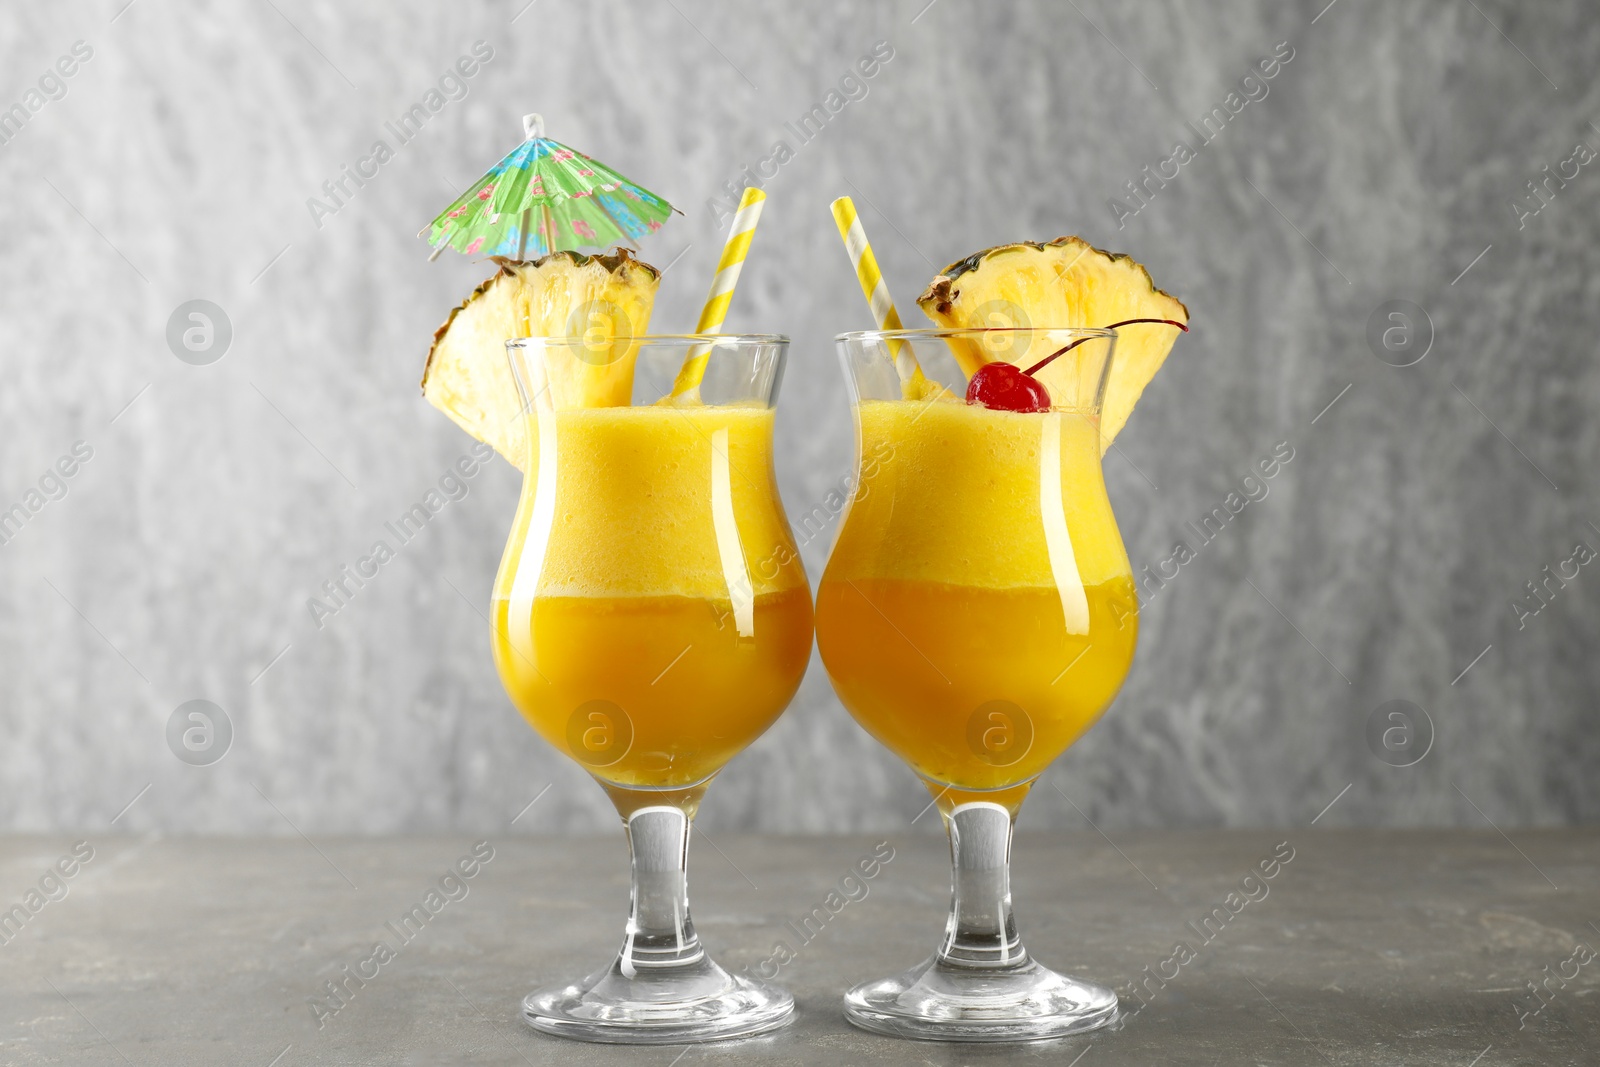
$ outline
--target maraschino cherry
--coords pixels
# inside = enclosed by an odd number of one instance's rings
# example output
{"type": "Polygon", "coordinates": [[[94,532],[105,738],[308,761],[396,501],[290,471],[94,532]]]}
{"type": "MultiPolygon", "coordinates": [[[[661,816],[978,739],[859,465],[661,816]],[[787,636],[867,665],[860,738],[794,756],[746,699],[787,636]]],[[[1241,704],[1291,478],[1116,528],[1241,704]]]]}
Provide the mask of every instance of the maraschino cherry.
{"type": "Polygon", "coordinates": [[[966,402],[997,410],[1027,413],[1047,411],[1051,404],[1049,394],[1043,383],[1017,366],[996,360],[984,365],[971,378],[966,395],[966,402]]]}
{"type": "MultiPolygon", "coordinates": [[[[1024,413],[1034,413],[1050,410],[1051,401],[1048,390],[1034,375],[1052,361],[1091,338],[1081,338],[1056,351],[1025,370],[1001,361],[990,362],[979,368],[970,380],[966,396],[967,403],[997,410],[1024,413]]],[[[1147,318],[1136,318],[1115,323],[1105,328],[1112,329],[1138,323],[1169,324],[1188,333],[1188,325],[1174,320],[1147,318]]]]}

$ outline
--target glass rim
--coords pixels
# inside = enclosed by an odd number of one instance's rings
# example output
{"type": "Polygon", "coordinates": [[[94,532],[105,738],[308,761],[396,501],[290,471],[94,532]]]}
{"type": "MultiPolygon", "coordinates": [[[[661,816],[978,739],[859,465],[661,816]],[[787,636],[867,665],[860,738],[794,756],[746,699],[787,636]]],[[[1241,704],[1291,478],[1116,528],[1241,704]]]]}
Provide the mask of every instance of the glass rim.
{"type": "Polygon", "coordinates": [[[835,342],[899,340],[911,341],[956,338],[973,338],[994,335],[1045,334],[1065,334],[1084,339],[1099,338],[1116,339],[1119,335],[1117,330],[1098,327],[1076,327],[1029,326],[1025,327],[909,328],[886,330],[848,331],[835,335],[835,342]]]}
{"type": "Polygon", "coordinates": [[[506,348],[530,348],[535,341],[567,346],[581,345],[587,347],[620,343],[647,345],[663,345],[685,347],[708,345],[716,347],[766,345],[788,345],[791,341],[790,336],[779,334],[679,334],[618,335],[590,340],[584,335],[571,335],[531,336],[505,340],[506,348]]]}

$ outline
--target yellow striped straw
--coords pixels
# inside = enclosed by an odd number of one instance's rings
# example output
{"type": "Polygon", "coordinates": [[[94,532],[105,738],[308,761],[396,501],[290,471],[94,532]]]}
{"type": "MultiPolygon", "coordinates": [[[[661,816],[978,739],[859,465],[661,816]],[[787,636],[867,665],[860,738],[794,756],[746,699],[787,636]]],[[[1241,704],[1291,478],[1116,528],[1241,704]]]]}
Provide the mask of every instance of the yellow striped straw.
{"type": "MultiPolygon", "coordinates": [[[[720,334],[744,262],[747,257],[766,197],[763,190],[746,186],[722,252],[709,294],[700,316],[695,333],[700,334],[720,334]]],[[[671,396],[676,397],[695,398],[709,360],[711,346],[697,346],[685,361],[674,382],[671,396]]]]}
{"type": "MultiPolygon", "coordinates": [[[[858,277],[858,281],[879,329],[886,331],[901,330],[903,326],[850,197],[844,196],[833,201],[831,207],[834,219],[858,277]]],[[[910,345],[900,340],[890,340],[890,346],[904,394],[908,397],[920,397],[925,389],[926,381],[910,345]]]]}

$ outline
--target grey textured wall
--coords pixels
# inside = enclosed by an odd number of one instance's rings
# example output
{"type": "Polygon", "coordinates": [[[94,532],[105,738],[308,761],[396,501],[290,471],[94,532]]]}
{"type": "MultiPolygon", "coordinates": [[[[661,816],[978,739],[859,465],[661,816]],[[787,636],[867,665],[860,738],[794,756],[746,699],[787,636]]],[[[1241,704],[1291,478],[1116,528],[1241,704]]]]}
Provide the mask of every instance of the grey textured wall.
{"type": "MultiPolygon", "coordinates": [[[[826,210],[832,196],[853,194],[904,309],[939,265],[992,243],[1073,233],[1140,258],[1196,322],[1108,459],[1108,480],[1136,566],[1154,565],[1280,441],[1294,460],[1149,603],[1135,673],[1108,718],[1050,772],[1023,817],[1032,826],[1305,823],[1338,796],[1320,824],[1527,825],[1593,819],[1600,811],[1599,568],[1584,566],[1537,615],[1513,609],[1527,582],[1600,541],[1600,496],[1592,483],[1600,402],[1600,162],[1581,167],[1537,212],[1525,184],[1600,142],[1600,12],[1593,3],[1106,3],[590,3],[184,4],[98,0],[84,5],[13,5],[0,25],[0,108],[19,101],[81,39],[93,53],[0,149],[1,508],[21,500],[78,440],[93,454],[0,550],[0,829],[96,828],[133,832],[377,832],[498,827],[553,782],[516,830],[585,830],[612,823],[602,793],[528,731],[499,690],[481,617],[518,485],[499,462],[319,631],[305,601],[423,494],[471,444],[415,388],[431,331],[487,270],[457,256],[429,264],[416,229],[517,138],[523,111],[542,111],[551,132],[664,193],[687,212],[646,248],[668,271],[655,327],[691,327],[723,235],[707,198],[789,140],[728,327],[785,331],[795,340],[779,426],[781,487],[792,512],[810,509],[851,465],[848,413],[830,336],[869,323],[826,210]],[[494,57],[358,195],[316,225],[306,201],[376,140],[479,39],[494,57]],[[163,731],[175,707],[198,697],[224,707],[236,733],[227,757],[207,768],[177,761],[163,731]],[[1364,734],[1370,714],[1388,700],[1413,701],[1433,723],[1432,750],[1409,768],[1382,763],[1364,734]],[[202,367],[176,360],[165,337],[173,309],[193,298],[216,302],[233,326],[225,357],[202,367]],[[809,144],[783,126],[812,108],[880,40],[894,56],[809,144]],[[1369,343],[1369,319],[1391,299],[1415,303],[1413,344],[1394,353],[1369,343]],[[1123,188],[1181,140],[1200,150],[1141,206],[1123,188]],[[1231,104],[1237,111],[1205,146],[1184,123],[1231,104]],[[1294,54],[1270,82],[1239,84],[1282,41],[1294,54]]],[[[815,662],[792,709],[710,792],[704,826],[817,831],[903,823],[925,803],[911,776],[854,727],[815,662]]],[[[804,546],[814,579],[827,550],[824,536],[804,546]]]]}

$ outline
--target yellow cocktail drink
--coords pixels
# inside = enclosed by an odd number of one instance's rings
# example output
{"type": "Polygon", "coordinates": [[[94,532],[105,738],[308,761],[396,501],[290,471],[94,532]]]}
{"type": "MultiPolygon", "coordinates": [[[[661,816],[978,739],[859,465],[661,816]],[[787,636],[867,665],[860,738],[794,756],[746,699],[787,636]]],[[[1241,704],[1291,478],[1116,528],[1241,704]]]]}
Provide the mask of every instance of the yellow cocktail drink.
{"type": "Polygon", "coordinates": [[[679,789],[705,782],[773,723],[797,689],[811,652],[812,612],[809,590],[774,484],[771,463],[773,411],[764,406],[590,408],[541,413],[527,422],[533,451],[525,490],[493,596],[493,650],[500,677],[522,715],[553,745],[609,784],[640,789],[679,789]]]}
{"type": "Polygon", "coordinates": [[[793,1015],[793,997],[777,986],[720,968],[703,947],[690,917],[686,869],[692,818],[713,776],[775,721],[799,686],[813,642],[811,594],[779,499],[772,460],[774,411],[789,341],[781,335],[721,333],[739,265],[749,247],[761,195],[745,196],[697,334],[654,335],[647,333],[662,272],[622,249],[587,255],[570,246],[603,244],[608,226],[640,231],[648,209],[671,213],[667,202],[540,134],[541,119],[525,116],[529,140],[435,223],[434,238],[470,252],[493,249],[497,271],[455,310],[436,334],[423,377],[424,396],[480,441],[489,443],[524,474],[522,492],[491,597],[491,647],[499,675],[514,706],[551,745],[595,776],[624,822],[630,854],[630,911],[620,950],[607,966],[575,982],[545,983],[522,1000],[522,1018],[539,1031],[580,1040],[660,1046],[754,1035],[782,1025],[793,1015]],[[587,176],[604,206],[570,184],[587,176]],[[491,230],[468,235],[484,205],[491,230]],[[567,244],[530,261],[536,231],[540,249],[567,244]]]}
{"type": "Polygon", "coordinates": [[[1016,816],[1034,783],[1109,707],[1132,664],[1138,633],[1137,590],[1103,481],[1101,460],[1189,318],[1183,304],[1154,288],[1147,270],[1127,256],[1104,253],[1075,238],[997,246],[956,261],[937,274],[917,304],[941,329],[905,330],[889,315],[857,219],[839,225],[881,330],[840,334],[837,348],[855,404],[861,477],[818,591],[817,637],[824,662],[842,702],[865,728],[918,772],[944,818],[951,849],[951,908],[942,939],[932,957],[905,971],[855,985],[844,997],[846,1019],[861,1028],[892,1036],[967,1042],[1034,1041],[1088,1031],[1116,1020],[1119,998],[1105,986],[1050,970],[1031,957],[1019,935],[1012,909],[1010,862],[1016,816]]]}
{"type": "MultiPolygon", "coordinates": [[[[906,401],[864,400],[858,407],[862,455],[869,458],[817,594],[817,635],[828,673],[843,703],[866,729],[954,802],[1029,782],[1090,727],[1113,699],[1131,664],[1137,637],[1137,605],[1130,567],[1102,481],[1099,418],[1065,411],[1026,413],[993,410],[952,400],[906,401]]],[[[990,798],[1019,804],[1021,796],[990,798]]]]}

